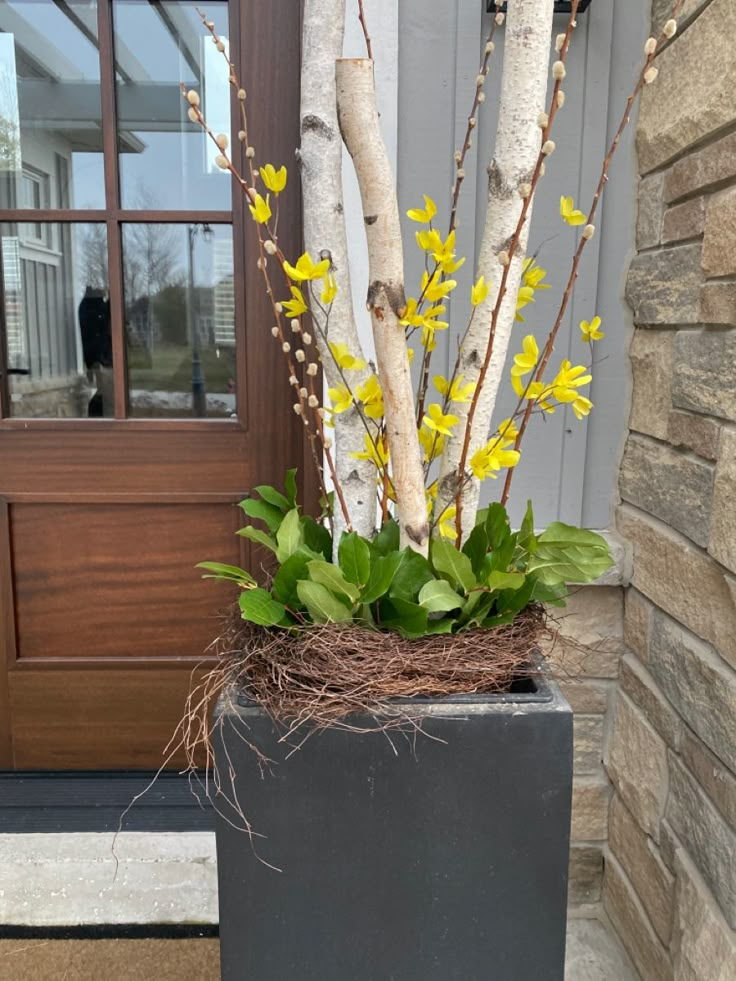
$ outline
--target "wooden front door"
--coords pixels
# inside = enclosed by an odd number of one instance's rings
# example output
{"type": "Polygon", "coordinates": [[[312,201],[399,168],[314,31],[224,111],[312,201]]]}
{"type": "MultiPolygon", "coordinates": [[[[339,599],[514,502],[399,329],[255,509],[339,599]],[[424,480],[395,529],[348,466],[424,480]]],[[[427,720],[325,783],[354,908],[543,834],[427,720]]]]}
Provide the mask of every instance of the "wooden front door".
{"type": "MultiPolygon", "coordinates": [[[[250,219],[201,132],[188,121],[178,83],[198,88],[206,115],[216,130],[239,129],[223,56],[211,43],[190,0],[18,0],[0,9],[0,234],[2,273],[0,340],[0,768],[156,768],[181,713],[191,674],[218,630],[217,614],[228,602],[221,586],[200,580],[197,561],[248,562],[235,505],[255,483],[281,481],[286,467],[303,465],[301,435],[290,419],[288,387],[253,254],[250,219]]],[[[290,164],[298,138],[299,12],[292,0],[218,0],[205,7],[243,70],[257,161],[290,164]]],[[[299,254],[298,185],[293,167],[281,218],[281,242],[288,254],[299,254]]]]}

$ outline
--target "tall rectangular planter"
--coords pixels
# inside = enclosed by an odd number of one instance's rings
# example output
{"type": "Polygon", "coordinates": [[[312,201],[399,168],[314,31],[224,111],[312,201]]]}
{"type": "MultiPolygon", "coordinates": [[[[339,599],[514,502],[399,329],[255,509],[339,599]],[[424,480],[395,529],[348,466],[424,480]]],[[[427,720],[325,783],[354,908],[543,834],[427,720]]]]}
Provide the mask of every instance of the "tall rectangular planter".
{"type": "Polygon", "coordinates": [[[357,733],[331,729],[313,734],[290,758],[270,719],[257,707],[220,701],[216,756],[222,773],[233,767],[238,800],[259,837],[252,841],[220,816],[217,827],[222,980],[230,981],[563,981],[564,965],[568,855],[572,778],[572,714],[555,684],[539,678],[531,694],[427,701],[422,734],[357,733]],[[238,731],[277,763],[264,773],[238,731]]]}

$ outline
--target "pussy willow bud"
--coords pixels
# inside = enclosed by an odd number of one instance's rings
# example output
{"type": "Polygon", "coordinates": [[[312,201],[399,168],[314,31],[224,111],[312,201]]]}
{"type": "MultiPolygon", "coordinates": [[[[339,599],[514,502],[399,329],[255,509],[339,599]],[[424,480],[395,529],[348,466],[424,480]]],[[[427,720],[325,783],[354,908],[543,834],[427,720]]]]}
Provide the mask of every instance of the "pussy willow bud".
{"type": "Polygon", "coordinates": [[[240,88],[237,93],[237,96],[240,101],[245,101],[246,99],[246,90],[242,88],[240,88]]]}
{"type": "Polygon", "coordinates": [[[309,393],[308,392],[307,388],[303,387],[302,386],[299,390],[299,395],[303,398],[307,398],[309,393]]]}
{"type": "Polygon", "coordinates": [[[476,78],[476,87],[482,87],[486,79],[486,75],[479,73],[476,78]]]}
{"type": "Polygon", "coordinates": [[[228,148],[229,142],[227,135],[223,133],[221,133],[216,136],[216,142],[219,148],[224,151],[228,148]]]}
{"type": "Polygon", "coordinates": [[[246,134],[244,130],[240,130],[238,133],[238,140],[241,142],[245,142],[246,138],[246,134]]]}
{"type": "Polygon", "coordinates": [[[206,20],[205,22],[205,26],[206,26],[208,30],[213,30],[215,26],[214,22],[211,20],[206,20]]]}
{"type": "Polygon", "coordinates": [[[563,80],[566,76],[566,71],[565,64],[561,61],[556,61],[553,66],[552,74],[555,80],[563,80]]]}
{"type": "Polygon", "coordinates": [[[261,271],[265,271],[267,264],[265,258],[259,257],[256,264],[258,269],[261,271]]]}
{"type": "Polygon", "coordinates": [[[566,33],[561,33],[557,35],[555,43],[555,50],[558,54],[562,49],[566,39],[566,33]]]}
{"type": "Polygon", "coordinates": [[[546,112],[542,112],[538,117],[537,123],[540,128],[544,129],[548,126],[549,122],[549,117],[546,112]]]}
{"type": "Polygon", "coordinates": [[[325,450],[329,450],[333,444],[333,439],[329,436],[325,435],[323,439],[323,443],[325,450]]]}
{"type": "Polygon", "coordinates": [[[551,140],[547,140],[543,145],[541,149],[542,154],[546,156],[550,155],[555,152],[556,146],[555,142],[551,140]]]}
{"type": "Polygon", "coordinates": [[[647,69],[644,75],[644,80],[646,84],[650,84],[654,82],[658,76],[659,70],[656,66],[652,66],[647,69]]]}
{"type": "Polygon", "coordinates": [[[460,151],[456,151],[454,154],[454,159],[457,164],[459,164],[460,163],[462,159],[462,155],[460,151]]]}
{"type": "Polygon", "coordinates": [[[246,150],[246,157],[249,159],[253,159],[255,156],[255,151],[253,147],[249,146],[246,150]]]}
{"type": "Polygon", "coordinates": [[[302,363],[306,360],[306,356],[304,350],[298,349],[295,353],[296,360],[301,363],[302,363]]]}
{"type": "Polygon", "coordinates": [[[279,337],[280,333],[280,330],[278,326],[274,326],[271,328],[271,332],[274,337],[279,337]]]}
{"type": "Polygon", "coordinates": [[[495,43],[492,41],[488,41],[485,47],[485,54],[492,54],[495,49],[495,43]]]}
{"type": "Polygon", "coordinates": [[[499,264],[504,267],[508,266],[510,263],[510,259],[509,255],[507,251],[500,251],[497,256],[499,264]]]}
{"type": "Polygon", "coordinates": [[[477,93],[477,102],[480,103],[484,103],[486,98],[485,93],[481,91],[477,93]]]}
{"type": "Polygon", "coordinates": [[[275,309],[279,314],[283,312],[283,307],[281,303],[276,301],[275,305],[275,309]]]}
{"type": "Polygon", "coordinates": [[[648,56],[654,54],[656,50],[657,46],[657,40],[653,37],[649,37],[645,43],[644,48],[645,54],[648,56]]]}
{"type": "Polygon", "coordinates": [[[291,350],[291,346],[289,342],[285,341],[282,344],[282,351],[285,353],[289,353],[291,350]]]}
{"type": "Polygon", "coordinates": [[[306,371],[308,376],[316,376],[318,372],[318,367],[317,363],[313,362],[308,364],[306,371]]]}
{"type": "Polygon", "coordinates": [[[530,196],[532,189],[531,184],[527,182],[520,184],[518,191],[520,196],[524,199],[528,198],[530,196]]]}
{"type": "Polygon", "coordinates": [[[557,94],[557,105],[560,109],[564,106],[566,99],[566,95],[564,91],[560,89],[557,94]]]}
{"type": "Polygon", "coordinates": [[[542,162],[540,166],[540,171],[539,169],[540,177],[544,177],[546,173],[546,166],[544,162],[542,162]]]}
{"type": "Polygon", "coordinates": [[[311,335],[307,333],[303,333],[302,338],[305,345],[307,346],[311,345],[312,341],[312,339],[311,335]]]}
{"type": "Polygon", "coordinates": [[[229,169],[229,163],[227,158],[223,154],[218,154],[215,158],[215,162],[218,168],[225,170],[229,169]]]}
{"type": "Polygon", "coordinates": [[[294,403],[293,408],[294,411],[299,417],[302,413],[302,406],[298,403],[294,403]]]}
{"type": "Polygon", "coordinates": [[[199,121],[199,116],[196,108],[191,105],[187,112],[188,117],[191,122],[196,123],[199,121]]]}
{"type": "Polygon", "coordinates": [[[495,23],[499,26],[503,25],[505,18],[504,12],[498,12],[495,17],[495,23]]]}
{"type": "Polygon", "coordinates": [[[216,45],[217,50],[221,53],[225,51],[225,45],[223,41],[221,40],[217,40],[216,45]]]}
{"type": "Polygon", "coordinates": [[[595,225],[591,224],[587,224],[583,230],[582,235],[583,239],[588,240],[592,239],[595,233],[595,225]]]}
{"type": "Polygon", "coordinates": [[[677,21],[674,19],[669,19],[665,24],[663,28],[663,33],[668,39],[674,37],[677,31],[678,27],[677,21]]]}
{"type": "Polygon", "coordinates": [[[299,381],[295,375],[291,375],[289,379],[289,384],[295,387],[299,385],[299,381]]]}
{"type": "Polygon", "coordinates": [[[292,319],[290,322],[290,326],[293,333],[298,333],[301,328],[300,321],[297,319],[292,319]]]}
{"type": "Polygon", "coordinates": [[[269,255],[275,255],[277,250],[276,245],[270,240],[266,240],[264,243],[264,248],[265,252],[269,255]]]}
{"type": "Polygon", "coordinates": [[[186,96],[187,100],[191,106],[198,107],[200,104],[200,97],[197,91],[192,89],[187,92],[186,96]]]}
{"type": "Polygon", "coordinates": [[[460,179],[464,179],[466,175],[466,171],[462,168],[458,168],[457,173],[457,177],[460,179]]]}
{"type": "Polygon", "coordinates": [[[318,398],[314,395],[310,395],[308,398],[308,403],[309,407],[313,408],[317,408],[319,404],[318,398]]]}
{"type": "Polygon", "coordinates": [[[473,117],[469,117],[468,124],[470,129],[476,128],[475,127],[477,123],[476,117],[472,116],[473,117]]]}

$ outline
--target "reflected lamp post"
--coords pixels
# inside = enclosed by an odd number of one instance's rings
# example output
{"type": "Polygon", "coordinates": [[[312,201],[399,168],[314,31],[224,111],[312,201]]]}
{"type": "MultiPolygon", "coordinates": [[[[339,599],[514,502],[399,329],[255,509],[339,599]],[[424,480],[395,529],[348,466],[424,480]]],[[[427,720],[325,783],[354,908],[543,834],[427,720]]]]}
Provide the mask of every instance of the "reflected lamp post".
{"type": "Polygon", "coordinates": [[[199,332],[195,317],[194,300],[195,291],[194,276],[194,244],[197,234],[201,232],[203,240],[207,243],[211,242],[214,232],[208,223],[192,224],[188,226],[188,281],[187,316],[189,339],[191,347],[191,373],[192,413],[194,417],[206,417],[206,392],[204,375],[202,370],[199,332]]]}

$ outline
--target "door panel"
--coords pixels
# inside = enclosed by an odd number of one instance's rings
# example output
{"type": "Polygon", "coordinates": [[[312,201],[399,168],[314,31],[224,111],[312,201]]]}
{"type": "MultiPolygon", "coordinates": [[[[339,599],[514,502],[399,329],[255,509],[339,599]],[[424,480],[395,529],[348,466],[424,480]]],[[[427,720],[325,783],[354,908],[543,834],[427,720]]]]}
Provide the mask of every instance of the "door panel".
{"type": "MultiPolygon", "coordinates": [[[[298,420],[289,410],[290,392],[280,350],[269,333],[271,309],[256,266],[257,242],[241,195],[228,196],[137,197],[132,173],[148,174],[145,156],[162,169],[150,179],[162,181],[178,132],[186,143],[186,169],[201,189],[228,177],[212,173],[204,141],[201,154],[178,89],[178,77],[212,93],[211,56],[188,1],[147,5],[130,0],[98,0],[96,8],[17,1],[32,30],[0,33],[0,79],[18,86],[17,148],[0,184],[0,685],[0,768],[157,768],[182,713],[191,681],[214,663],[205,650],[219,631],[218,616],[235,596],[201,577],[194,564],[205,559],[249,563],[248,543],[234,535],[243,515],[235,506],[255,483],[280,483],[287,468],[297,466],[307,502],[317,497],[298,420]],[[114,32],[115,16],[147,18],[169,45],[165,63],[152,60],[143,35],[134,49],[114,32]],[[32,248],[58,273],[56,285],[22,274],[32,248]],[[45,9],[70,19],[55,37],[42,34],[45,9]],[[64,128],[57,125],[54,106],[76,107],[64,128]],[[29,97],[54,81],[53,102],[29,97]],[[125,155],[127,197],[121,201],[119,176],[125,155]],[[88,28],[80,42],[79,16],[88,28]]],[[[242,63],[258,160],[290,165],[298,138],[300,16],[293,0],[243,0],[229,3],[229,44],[235,61],[242,63]]],[[[293,166],[282,206],[280,245],[289,256],[301,252],[298,179],[293,166]]],[[[232,95],[230,120],[239,128],[237,99],[232,95]]]]}

